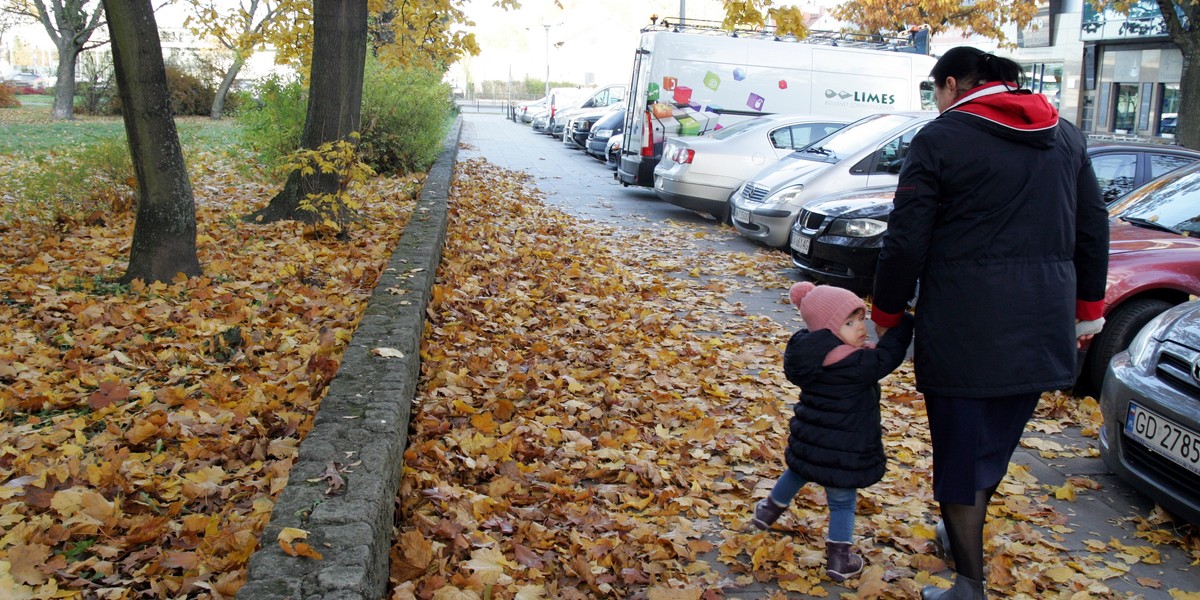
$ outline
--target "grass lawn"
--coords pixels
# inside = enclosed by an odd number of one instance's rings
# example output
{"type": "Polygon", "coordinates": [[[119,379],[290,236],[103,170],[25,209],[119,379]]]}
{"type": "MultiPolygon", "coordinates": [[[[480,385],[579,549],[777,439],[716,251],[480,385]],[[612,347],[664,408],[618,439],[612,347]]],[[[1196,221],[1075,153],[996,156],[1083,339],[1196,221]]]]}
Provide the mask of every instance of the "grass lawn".
{"type": "MultiPolygon", "coordinates": [[[[53,120],[51,116],[53,96],[17,96],[22,103],[21,107],[0,109],[0,154],[27,155],[41,154],[63,148],[77,148],[97,141],[124,137],[124,124],[119,116],[90,116],[78,115],[71,121],[53,120]]],[[[216,122],[206,117],[178,117],[176,121],[181,141],[185,147],[202,146],[214,149],[238,144],[239,125],[231,117],[216,122]]]]}

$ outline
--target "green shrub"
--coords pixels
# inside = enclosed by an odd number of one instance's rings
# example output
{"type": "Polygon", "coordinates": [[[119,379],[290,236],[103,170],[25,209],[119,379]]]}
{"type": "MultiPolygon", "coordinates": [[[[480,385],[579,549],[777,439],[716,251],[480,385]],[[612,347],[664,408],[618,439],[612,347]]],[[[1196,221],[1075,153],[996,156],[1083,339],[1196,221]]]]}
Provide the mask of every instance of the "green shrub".
{"type": "Polygon", "coordinates": [[[107,216],[132,210],[136,202],[136,182],[129,149],[124,137],[100,139],[82,146],[37,155],[38,168],[32,169],[13,182],[17,201],[5,207],[10,211],[0,216],[0,220],[30,219],[46,225],[64,229],[80,223],[103,224],[107,216]]]}
{"type": "Polygon", "coordinates": [[[452,109],[450,86],[442,81],[440,73],[423,70],[388,68],[369,56],[366,67],[362,116],[360,128],[361,135],[360,152],[363,161],[380,174],[404,173],[428,170],[441,148],[446,129],[447,116],[452,109]]]}
{"type": "Polygon", "coordinates": [[[251,149],[268,168],[278,167],[285,158],[298,150],[307,110],[307,91],[298,80],[284,80],[276,76],[271,76],[256,85],[252,94],[252,100],[244,101],[236,112],[236,117],[241,128],[242,142],[251,149]]]}

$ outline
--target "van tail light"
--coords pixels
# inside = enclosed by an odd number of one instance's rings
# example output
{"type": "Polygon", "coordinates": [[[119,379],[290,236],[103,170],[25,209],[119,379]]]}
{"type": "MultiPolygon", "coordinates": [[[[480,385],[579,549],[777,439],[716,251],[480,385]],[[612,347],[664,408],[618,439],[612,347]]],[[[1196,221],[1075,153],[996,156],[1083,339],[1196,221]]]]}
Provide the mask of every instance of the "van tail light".
{"type": "Polygon", "coordinates": [[[645,111],[645,123],[643,128],[642,145],[640,155],[649,157],[653,155],[654,147],[653,130],[653,123],[650,111],[645,111]]]}

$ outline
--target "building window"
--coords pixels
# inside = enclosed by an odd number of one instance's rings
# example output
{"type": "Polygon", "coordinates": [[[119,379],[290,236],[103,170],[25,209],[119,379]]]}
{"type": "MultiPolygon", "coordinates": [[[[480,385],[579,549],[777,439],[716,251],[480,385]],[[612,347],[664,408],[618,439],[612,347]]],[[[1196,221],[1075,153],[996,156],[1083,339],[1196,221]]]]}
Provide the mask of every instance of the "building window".
{"type": "Polygon", "coordinates": [[[1179,84],[1160,84],[1160,107],[1157,128],[1157,135],[1164,137],[1174,137],[1176,133],[1176,123],[1180,100],[1179,84]]]}
{"type": "Polygon", "coordinates": [[[1132,133],[1135,127],[1138,104],[1138,84],[1116,84],[1116,89],[1113,118],[1113,132],[1123,134],[1132,133]]]}
{"type": "Polygon", "coordinates": [[[1061,109],[1061,90],[1063,78],[1063,65],[1059,63],[1033,63],[1022,66],[1028,78],[1028,86],[1031,91],[1045,95],[1052,105],[1057,109],[1061,109]]]}

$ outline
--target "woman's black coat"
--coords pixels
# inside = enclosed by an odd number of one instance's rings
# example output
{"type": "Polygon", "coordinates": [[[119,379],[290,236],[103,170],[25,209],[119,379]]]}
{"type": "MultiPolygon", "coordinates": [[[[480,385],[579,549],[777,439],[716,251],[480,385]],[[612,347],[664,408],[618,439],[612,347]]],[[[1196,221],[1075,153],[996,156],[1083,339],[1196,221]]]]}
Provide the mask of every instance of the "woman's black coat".
{"type": "Polygon", "coordinates": [[[801,330],[792,336],[785,351],[784,368],[788,380],[801,387],[800,400],[790,421],[790,432],[785,457],[788,468],[808,481],[835,488],[863,488],[878,482],[885,472],[886,462],[881,436],[880,391],[879,381],[903,363],[912,336],[913,324],[911,316],[905,315],[902,324],[889,330],[873,349],[864,348],[829,366],[821,366],[825,356],[842,342],[828,329],[812,332],[801,330]]]}
{"type": "Polygon", "coordinates": [[[1108,254],[1108,219],[1081,132],[1066,120],[1044,131],[1022,132],[952,109],[925,126],[913,139],[902,172],[877,269],[873,299],[875,310],[899,313],[913,297],[919,280],[914,358],[918,391],[928,394],[963,397],[997,397],[1067,388],[1075,382],[1077,351],[1074,330],[1077,299],[1095,301],[1103,298],[1108,254]]]}

